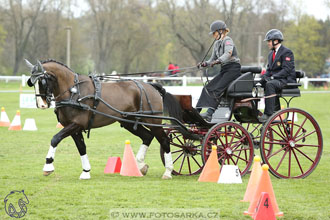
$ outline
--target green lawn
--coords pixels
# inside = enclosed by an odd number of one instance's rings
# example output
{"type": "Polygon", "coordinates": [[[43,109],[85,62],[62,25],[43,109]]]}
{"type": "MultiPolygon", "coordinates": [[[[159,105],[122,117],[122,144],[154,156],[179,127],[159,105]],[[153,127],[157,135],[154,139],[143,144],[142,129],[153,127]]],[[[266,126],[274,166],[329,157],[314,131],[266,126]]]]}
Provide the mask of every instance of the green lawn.
{"type": "MultiPolygon", "coordinates": [[[[91,139],[85,138],[87,146],[87,151],[92,167],[91,175],[93,179],[86,181],[78,180],[82,169],[79,154],[71,138],[67,138],[60,143],[56,152],[55,163],[55,173],[47,177],[42,176],[42,169],[52,136],[58,132],[56,117],[52,109],[45,110],[33,109],[20,109],[22,123],[28,118],[34,118],[39,131],[8,131],[7,128],[0,127],[0,219],[13,219],[5,213],[4,197],[13,190],[24,190],[30,202],[27,206],[28,210],[25,219],[110,219],[114,210],[122,212],[126,210],[139,210],[167,212],[183,212],[187,210],[199,210],[204,213],[215,210],[220,213],[220,219],[252,219],[243,215],[243,211],[248,209],[249,204],[240,202],[243,198],[248,181],[249,175],[243,176],[243,184],[226,185],[213,183],[202,183],[197,181],[198,176],[176,176],[171,180],[165,181],[160,179],[165,170],[160,159],[158,142],[154,140],[147,154],[146,161],[150,166],[147,176],[141,178],[133,177],[123,177],[117,174],[107,175],[103,173],[108,157],[113,156],[123,156],[124,144],[126,139],[130,139],[135,155],[140,145],[140,140],[119,127],[119,123],[91,131],[91,139]]],[[[330,127],[328,123],[330,119],[330,94],[303,94],[301,98],[294,99],[291,106],[304,109],[316,118],[322,130],[324,146],[322,158],[318,166],[312,174],[305,179],[291,180],[278,179],[272,176],[271,178],[280,211],[284,212],[284,217],[279,219],[330,219],[330,198],[329,189],[330,157],[329,153],[330,133],[330,127]]],[[[4,106],[11,121],[19,107],[19,93],[0,93],[0,107],[4,106]]],[[[0,89],[13,90],[19,88],[18,84],[8,84],[0,83],[0,89]]]]}

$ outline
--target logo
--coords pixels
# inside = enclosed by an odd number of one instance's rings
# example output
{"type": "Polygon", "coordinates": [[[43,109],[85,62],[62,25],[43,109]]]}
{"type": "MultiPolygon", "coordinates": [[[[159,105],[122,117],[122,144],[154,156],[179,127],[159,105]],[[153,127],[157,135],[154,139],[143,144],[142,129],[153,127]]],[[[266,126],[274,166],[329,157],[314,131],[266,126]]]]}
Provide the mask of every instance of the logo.
{"type": "Polygon", "coordinates": [[[277,64],[277,66],[281,66],[281,62],[278,61],[277,64]]]}
{"type": "Polygon", "coordinates": [[[286,57],[285,59],[286,61],[290,61],[292,59],[290,57],[286,57]]]}
{"type": "Polygon", "coordinates": [[[11,217],[16,218],[20,218],[24,217],[27,212],[27,208],[26,204],[29,204],[29,201],[23,190],[21,191],[12,191],[6,196],[4,200],[5,204],[5,210],[7,214],[11,217]]]}

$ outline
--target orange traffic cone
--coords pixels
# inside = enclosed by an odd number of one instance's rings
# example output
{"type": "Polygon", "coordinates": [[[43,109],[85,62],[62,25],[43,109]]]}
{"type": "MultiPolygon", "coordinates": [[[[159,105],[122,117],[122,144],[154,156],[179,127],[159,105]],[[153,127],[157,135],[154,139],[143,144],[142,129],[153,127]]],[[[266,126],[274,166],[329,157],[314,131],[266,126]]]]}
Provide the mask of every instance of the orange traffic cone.
{"type": "Polygon", "coordinates": [[[245,194],[243,200],[240,201],[244,202],[251,202],[253,198],[255,192],[262,172],[260,161],[262,159],[258,156],[255,156],[254,159],[254,163],[252,169],[252,171],[250,177],[245,194]]]}
{"type": "Polygon", "coordinates": [[[262,167],[262,173],[255,193],[249,207],[248,211],[244,211],[244,214],[252,216],[255,212],[256,207],[262,192],[267,192],[272,202],[272,205],[274,210],[275,216],[283,216],[283,212],[280,212],[278,207],[273,189],[270,177],[268,172],[269,166],[266,164],[265,163],[262,167]]]}
{"type": "Polygon", "coordinates": [[[268,193],[266,192],[262,192],[262,193],[257,206],[254,214],[253,217],[254,220],[276,220],[276,219],[273,208],[272,207],[272,203],[268,193]]]}
{"type": "Polygon", "coordinates": [[[59,121],[56,126],[56,128],[63,128],[63,126],[59,121]]]}
{"type": "Polygon", "coordinates": [[[130,141],[126,139],[125,144],[125,148],[124,153],[123,160],[120,172],[120,175],[125,176],[134,176],[141,177],[143,176],[138,167],[134,154],[130,145],[130,141]]]}
{"type": "Polygon", "coordinates": [[[13,120],[8,129],[9,130],[20,130],[22,129],[21,126],[20,112],[21,111],[17,110],[16,114],[13,120]]]}
{"type": "Polygon", "coordinates": [[[212,146],[212,151],[206,163],[198,180],[200,182],[217,182],[219,178],[220,174],[220,167],[218,161],[217,152],[217,148],[216,146],[212,146]]]}
{"type": "Polygon", "coordinates": [[[120,157],[109,157],[105,168],[104,171],[105,174],[110,173],[120,173],[122,162],[121,164],[121,160],[120,157]]]}
{"type": "Polygon", "coordinates": [[[0,123],[0,127],[9,127],[10,125],[10,121],[7,114],[6,115],[5,109],[3,106],[1,109],[0,123]]]}

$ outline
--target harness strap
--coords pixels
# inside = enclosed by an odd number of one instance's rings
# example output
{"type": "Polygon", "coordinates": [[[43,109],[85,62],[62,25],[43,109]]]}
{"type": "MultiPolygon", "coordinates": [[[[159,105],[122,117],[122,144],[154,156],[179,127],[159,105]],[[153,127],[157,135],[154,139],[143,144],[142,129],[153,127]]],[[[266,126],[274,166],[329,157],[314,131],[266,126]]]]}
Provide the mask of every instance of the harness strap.
{"type": "MultiPolygon", "coordinates": [[[[94,100],[93,104],[93,108],[95,111],[99,103],[99,99],[101,98],[101,84],[99,80],[95,77],[92,75],[88,76],[90,77],[93,83],[95,90],[94,100]]],[[[97,112],[93,111],[90,119],[88,123],[88,125],[87,130],[88,130],[87,134],[87,138],[89,138],[90,134],[90,131],[95,117],[96,113],[97,112]]]]}
{"type": "MultiPolygon", "coordinates": [[[[132,81],[136,84],[140,91],[140,107],[138,112],[143,113],[143,92],[145,96],[151,112],[151,114],[154,114],[154,112],[152,108],[152,106],[147,93],[141,83],[135,80],[132,81]]],[[[136,120],[133,127],[134,130],[137,130],[137,126],[140,119],[141,119],[140,117],[136,117],[136,120]]]]}

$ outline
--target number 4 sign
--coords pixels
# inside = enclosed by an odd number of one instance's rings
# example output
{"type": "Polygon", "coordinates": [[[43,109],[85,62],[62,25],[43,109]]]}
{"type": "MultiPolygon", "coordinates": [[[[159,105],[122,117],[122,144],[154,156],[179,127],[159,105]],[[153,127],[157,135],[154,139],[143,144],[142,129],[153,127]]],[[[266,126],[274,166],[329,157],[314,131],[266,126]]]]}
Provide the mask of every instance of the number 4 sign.
{"type": "Polygon", "coordinates": [[[276,220],[275,214],[273,209],[272,206],[271,201],[267,192],[262,192],[258,203],[255,211],[253,217],[254,220],[276,220]]]}

